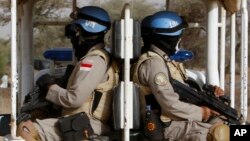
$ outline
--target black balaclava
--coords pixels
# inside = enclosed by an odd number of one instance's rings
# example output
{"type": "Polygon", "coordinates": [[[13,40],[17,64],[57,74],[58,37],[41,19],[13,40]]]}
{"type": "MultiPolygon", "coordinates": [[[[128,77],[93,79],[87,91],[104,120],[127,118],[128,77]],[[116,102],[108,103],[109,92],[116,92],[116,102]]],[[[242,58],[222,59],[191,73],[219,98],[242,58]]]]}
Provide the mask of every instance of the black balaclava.
{"type": "Polygon", "coordinates": [[[142,37],[144,45],[143,46],[141,49],[141,52],[142,54],[148,51],[150,48],[151,43],[150,38],[149,36],[144,36],[142,37]]]}
{"type": "Polygon", "coordinates": [[[74,49],[74,53],[78,61],[85,55],[86,55],[89,50],[94,46],[99,43],[104,43],[104,34],[99,34],[101,35],[97,35],[96,34],[97,38],[91,39],[82,39],[80,38],[82,37],[76,36],[72,38],[71,39],[72,44],[74,49]]]}
{"type": "Polygon", "coordinates": [[[144,27],[142,22],[141,30],[141,34],[144,46],[143,44],[143,47],[141,49],[141,54],[142,54],[148,51],[149,49],[150,51],[151,41],[151,31],[149,27],[145,26],[144,27]]]}
{"type": "Polygon", "coordinates": [[[153,34],[155,35],[151,36],[151,41],[153,45],[154,45],[166,53],[166,54],[171,55],[175,53],[176,51],[176,46],[180,38],[180,36],[171,36],[161,35],[157,35],[153,34]]]}

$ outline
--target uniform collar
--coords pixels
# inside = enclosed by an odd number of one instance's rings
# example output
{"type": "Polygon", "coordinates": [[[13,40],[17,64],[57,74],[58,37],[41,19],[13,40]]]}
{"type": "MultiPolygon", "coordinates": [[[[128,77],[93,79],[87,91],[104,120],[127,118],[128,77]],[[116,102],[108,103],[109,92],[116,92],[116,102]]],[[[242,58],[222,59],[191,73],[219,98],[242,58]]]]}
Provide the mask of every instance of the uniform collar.
{"type": "Polygon", "coordinates": [[[86,55],[94,50],[99,49],[103,49],[105,47],[104,43],[99,43],[97,44],[90,49],[89,50],[80,60],[82,60],[86,55]]]}
{"type": "Polygon", "coordinates": [[[154,45],[151,45],[150,50],[156,53],[160,56],[166,61],[170,61],[170,59],[168,55],[163,51],[154,45]]]}
{"type": "Polygon", "coordinates": [[[104,43],[99,43],[97,44],[91,48],[88,52],[88,53],[96,49],[100,49],[104,48],[105,44],[104,46],[104,43]]]}

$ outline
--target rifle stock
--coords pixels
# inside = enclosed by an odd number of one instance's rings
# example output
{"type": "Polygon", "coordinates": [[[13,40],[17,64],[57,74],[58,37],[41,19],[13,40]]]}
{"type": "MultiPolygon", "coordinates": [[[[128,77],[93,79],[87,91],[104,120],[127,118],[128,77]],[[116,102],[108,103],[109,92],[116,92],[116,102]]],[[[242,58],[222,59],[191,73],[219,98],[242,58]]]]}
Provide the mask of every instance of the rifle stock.
{"type": "MultiPolygon", "coordinates": [[[[35,86],[33,90],[27,94],[27,96],[25,98],[24,104],[21,108],[21,112],[30,112],[36,109],[38,109],[42,107],[45,107],[51,104],[52,103],[46,100],[45,99],[44,95],[38,86],[35,86]]],[[[67,83],[70,76],[74,68],[74,66],[72,65],[68,65],[64,74],[61,78],[56,81],[56,84],[60,86],[61,87],[66,88],[67,83]]]]}
{"type": "Polygon", "coordinates": [[[217,97],[215,97],[215,95],[205,91],[196,91],[188,86],[174,79],[172,79],[171,82],[175,92],[179,94],[180,100],[185,102],[194,104],[198,106],[206,106],[213,110],[214,110],[226,117],[226,122],[227,120],[228,124],[234,124],[238,125],[242,123],[240,122],[241,116],[239,116],[237,110],[233,108],[226,104],[224,100],[217,97]]]}
{"type": "Polygon", "coordinates": [[[28,94],[25,98],[24,104],[21,108],[21,112],[30,112],[41,107],[44,107],[49,105],[51,103],[47,101],[46,102],[45,98],[42,98],[42,94],[38,86],[35,86],[33,90],[30,92],[28,94]]]}

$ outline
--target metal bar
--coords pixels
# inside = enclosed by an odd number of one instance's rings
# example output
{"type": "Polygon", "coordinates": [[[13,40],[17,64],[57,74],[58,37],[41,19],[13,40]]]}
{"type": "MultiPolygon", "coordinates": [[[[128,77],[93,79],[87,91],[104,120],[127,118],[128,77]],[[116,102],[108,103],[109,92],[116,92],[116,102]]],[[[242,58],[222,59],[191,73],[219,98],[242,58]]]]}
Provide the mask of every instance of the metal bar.
{"type": "Polygon", "coordinates": [[[125,56],[129,54],[127,47],[130,47],[128,46],[127,45],[128,41],[127,37],[128,33],[127,31],[129,28],[125,26],[128,26],[128,21],[130,14],[129,5],[126,5],[124,15],[125,13],[124,18],[124,23],[125,21],[124,28],[125,29],[124,32],[125,36],[124,45],[124,54],[125,52],[124,57],[125,62],[124,65],[125,72],[124,81],[125,87],[124,91],[125,97],[124,96],[125,100],[125,106],[124,106],[125,108],[124,113],[125,111],[124,115],[125,117],[124,128],[124,141],[129,141],[129,136],[130,132],[129,125],[129,119],[128,112],[129,114],[128,107],[128,98],[127,100],[128,94],[127,96],[128,92],[128,88],[129,78],[130,74],[128,72],[128,68],[130,65],[128,56],[125,56]]]}
{"type": "Polygon", "coordinates": [[[231,35],[230,39],[231,43],[231,49],[230,66],[230,77],[231,75],[230,80],[230,99],[231,101],[230,106],[234,108],[235,106],[235,49],[236,45],[235,41],[236,37],[236,14],[232,14],[231,17],[231,35]]]}
{"type": "Polygon", "coordinates": [[[170,2],[170,0],[166,0],[166,5],[165,6],[166,10],[169,10],[170,2]]]}
{"type": "Polygon", "coordinates": [[[221,21],[220,36],[220,86],[224,91],[225,87],[225,46],[226,30],[226,12],[224,8],[222,6],[221,9],[221,21]]]}
{"type": "Polygon", "coordinates": [[[34,80],[32,76],[34,76],[34,71],[33,52],[33,30],[32,26],[33,21],[33,17],[32,13],[33,3],[32,1],[28,1],[23,5],[24,9],[24,13],[21,18],[23,19],[19,22],[21,22],[20,37],[20,48],[19,55],[18,57],[21,63],[19,63],[20,67],[18,68],[21,69],[17,72],[20,72],[19,77],[20,77],[19,82],[20,89],[21,91],[19,99],[20,101],[20,105],[18,106],[22,106],[25,97],[33,88],[34,80]],[[27,77],[27,76],[31,76],[32,77],[27,77]]]}
{"type": "Polygon", "coordinates": [[[125,72],[124,81],[125,86],[124,84],[125,103],[124,118],[125,118],[124,127],[124,141],[129,141],[130,139],[130,131],[132,120],[132,111],[133,103],[132,94],[133,94],[131,90],[132,87],[131,86],[132,83],[130,81],[130,60],[132,57],[133,52],[132,47],[133,46],[132,41],[132,36],[133,22],[131,18],[129,17],[131,16],[130,12],[130,8],[129,4],[127,4],[125,5],[124,18],[124,23],[125,21],[124,28],[125,29],[124,32],[125,37],[124,44],[124,74],[125,72]]]}
{"type": "Polygon", "coordinates": [[[77,1],[76,0],[72,0],[72,11],[74,11],[76,9],[77,5],[77,1]]]}
{"type": "Polygon", "coordinates": [[[16,101],[18,89],[18,81],[17,64],[17,27],[17,2],[16,0],[12,0],[11,3],[11,135],[12,137],[16,137],[16,128],[17,130],[16,123],[16,115],[17,117],[16,111],[17,113],[16,104],[17,103],[16,101]]]}
{"type": "Polygon", "coordinates": [[[241,27],[241,107],[241,111],[243,115],[244,121],[246,121],[247,117],[248,110],[247,112],[248,106],[248,69],[248,17],[247,4],[247,0],[242,0],[241,4],[242,8],[241,12],[242,16],[241,27]]]}
{"type": "Polygon", "coordinates": [[[207,37],[207,73],[206,71],[207,77],[207,83],[220,86],[219,85],[219,81],[218,62],[218,5],[216,1],[209,1],[207,2],[208,10],[208,14],[207,37]]]}

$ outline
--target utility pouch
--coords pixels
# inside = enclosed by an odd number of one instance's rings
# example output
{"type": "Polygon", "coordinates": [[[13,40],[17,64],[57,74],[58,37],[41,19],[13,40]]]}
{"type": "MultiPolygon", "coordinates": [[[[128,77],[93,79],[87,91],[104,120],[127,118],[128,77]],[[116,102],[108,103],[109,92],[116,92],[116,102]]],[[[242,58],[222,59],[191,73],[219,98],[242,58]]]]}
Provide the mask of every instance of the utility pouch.
{"type": "Polygon", "coordinates": [[[146,137],[152,141],[159,141],[163,140],[164,136],[163,133],[164,127],[163,123],[164,124],[160,119],[160,117],[156,111],[150,110],[150,108],[146,107],[148,108],[146,112],[146,121],[144,129],[144,133],[146,137]]]}
{"type": "Polygon", "coordinates": [[[64,141],[80,141],[86,139],[87,139],[94,134],[93,130],[90,124],[90,121],[88,117],[85,113],[81,112],[82,113],[77,113],[77,114],[59,118],[58,123],[57,121],[57,126],[59,130],[62,134],[62,137],[64,141]]]}

